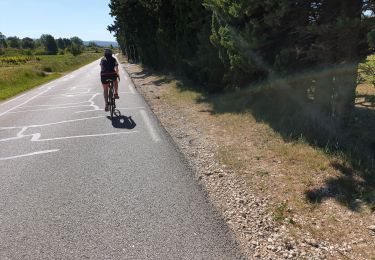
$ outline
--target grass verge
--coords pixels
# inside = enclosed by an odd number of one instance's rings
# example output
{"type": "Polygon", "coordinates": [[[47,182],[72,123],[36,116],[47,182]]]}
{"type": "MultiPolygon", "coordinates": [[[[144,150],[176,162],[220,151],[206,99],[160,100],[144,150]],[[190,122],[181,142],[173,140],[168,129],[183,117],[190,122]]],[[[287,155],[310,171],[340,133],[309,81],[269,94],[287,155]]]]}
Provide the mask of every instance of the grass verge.
{"type": "Polygon", "coordinates": [[[97,59],[102,55],[98,53],[83,53],[77,57],[70,54],[62,55],[56,55],[35,57],[30,61],[21,65],[0,67],[0,100],[4,100],[37,86],[57,78],[66,73],[72,71],[97,59]]]}
{"type": "MultiPolygon", "coordinates": [[[[351,249],[346,252],[369,259],[373,251],[372,234],[366,227],[373,222],[373,215],[375,199],[374,172],[359,162],[361,155],[355,152],[360,148],[364,151],[370,150],[373,142],[372,127],[367,123],[374,122],[372,109],[363,111],[363,107],[357,106],[356,111],[358,122],[343,135],[341,140],[348,142],[340,145],[324,142],[324,132],[317,135],[306,126],[303,115],[299,110],[291,111],[273,96],[254,95],[245,91],[224,94],[210,95],[198,91],[191,84],[166,78],[159,81],[166,82],[167,87],[161,99],[177,110],[189,111],[190,117],[186,119],[200,126],[200,132],[213,137],[217,146],[217,156],[221,164],[246,178],[249,190],[257,192],[259,197],[270,196],[273,203],[269,209],[277,222],[290,228],[296,236],[303,237],[308,233],[318,240],[340,245],[351,244],[351,249]],[[368,116],[369,121],[364,120],[362,116],[368,116]]],[[[358,94],[362,95],[364,90],[361,86],[358,94]]]]}

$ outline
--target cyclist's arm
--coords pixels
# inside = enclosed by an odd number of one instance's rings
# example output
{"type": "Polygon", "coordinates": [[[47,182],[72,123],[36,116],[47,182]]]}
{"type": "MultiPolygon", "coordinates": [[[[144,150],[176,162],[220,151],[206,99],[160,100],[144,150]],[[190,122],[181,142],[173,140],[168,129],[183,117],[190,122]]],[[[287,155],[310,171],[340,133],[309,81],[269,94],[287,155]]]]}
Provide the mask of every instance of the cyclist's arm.
{"type": "Polygon", "coordinates": [[[116,58],[115,66],[115,70],[117,74],[119,81],[120,79],[119,70],[118,66],[119,66],[117,59],[116,58]]]}

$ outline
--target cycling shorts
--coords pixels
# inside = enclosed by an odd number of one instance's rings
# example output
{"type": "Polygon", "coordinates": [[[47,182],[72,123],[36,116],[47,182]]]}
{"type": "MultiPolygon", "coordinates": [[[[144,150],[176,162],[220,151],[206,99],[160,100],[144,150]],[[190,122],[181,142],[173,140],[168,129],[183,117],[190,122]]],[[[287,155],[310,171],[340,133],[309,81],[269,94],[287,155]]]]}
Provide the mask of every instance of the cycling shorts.
{"type": "Polygon", "coordinates": [[[101,80],[102,84],[108,84],[107,80],[110,79],[114,81],[117,81],[117,78],[118,76],[116,72],[111,72],[107,73],[101,73],[101,80]]]}

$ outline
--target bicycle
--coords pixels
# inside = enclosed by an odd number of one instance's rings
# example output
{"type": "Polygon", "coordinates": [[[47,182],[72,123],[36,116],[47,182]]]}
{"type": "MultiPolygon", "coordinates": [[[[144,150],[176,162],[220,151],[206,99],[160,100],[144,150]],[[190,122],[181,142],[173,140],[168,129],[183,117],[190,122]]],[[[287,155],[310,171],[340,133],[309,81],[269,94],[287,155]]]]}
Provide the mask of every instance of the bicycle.
{"type": "Polygon", "coordinates": [[[107,103],[109,107],[110,117],[111,120],[113,120],[113,116],[115,115],[116,104],[114,94],[114,87],[113,80],[111,79],[107,79],[106,82],[109,83],[108,98],[107,103]]]}

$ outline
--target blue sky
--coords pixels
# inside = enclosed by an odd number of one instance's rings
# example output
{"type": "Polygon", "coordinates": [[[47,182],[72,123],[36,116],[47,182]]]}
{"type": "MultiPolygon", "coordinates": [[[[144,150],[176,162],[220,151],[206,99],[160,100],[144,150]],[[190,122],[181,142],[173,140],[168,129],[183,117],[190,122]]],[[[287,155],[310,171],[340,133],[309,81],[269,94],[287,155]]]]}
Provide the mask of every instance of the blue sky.
{"type": "Polygon", "coordinates": [[[110,10],[108,6],[109,0],[0,0],[0,31],[7,37],[12,36],[38,38],[43,34],[52,34],[55,38],[64,37],[68,38],[77,36],[84,40],[98,40],[113,41],[115,37],[107,31],[106,27],[114,22],[109,14],[110,10]]]}

